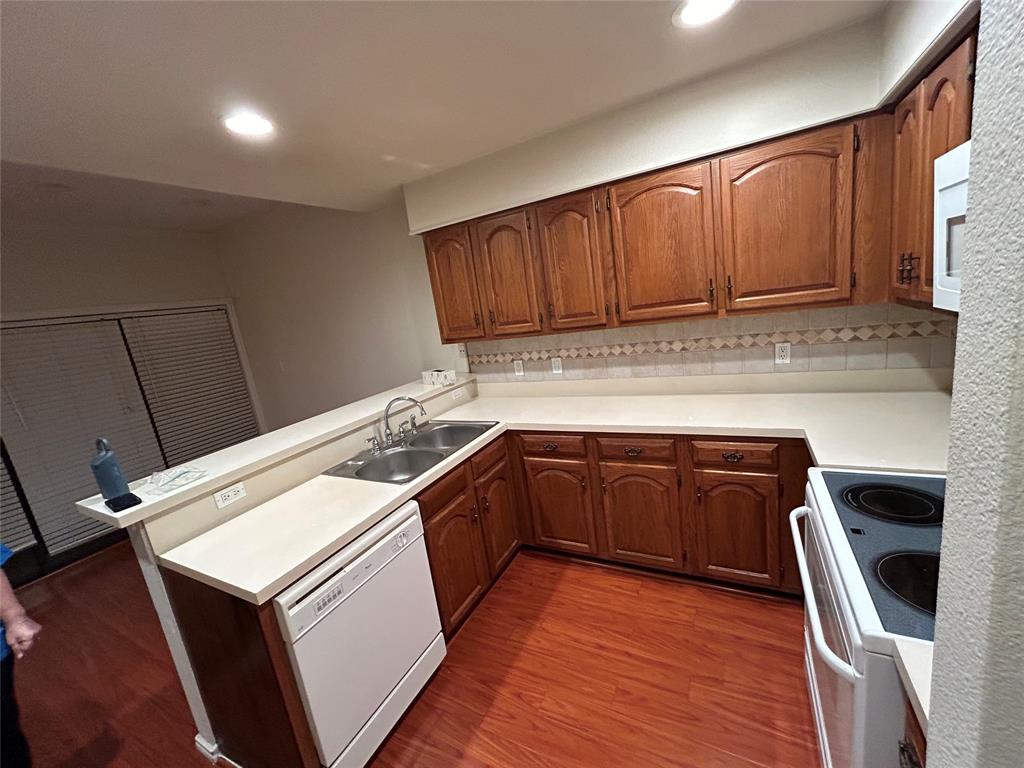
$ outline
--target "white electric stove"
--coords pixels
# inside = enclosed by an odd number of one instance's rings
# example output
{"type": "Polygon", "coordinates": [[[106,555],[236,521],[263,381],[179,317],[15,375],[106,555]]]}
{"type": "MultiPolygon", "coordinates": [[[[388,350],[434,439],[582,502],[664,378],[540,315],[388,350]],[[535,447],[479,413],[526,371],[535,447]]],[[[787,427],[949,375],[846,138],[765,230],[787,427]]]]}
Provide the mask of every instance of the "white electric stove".
{"type": "Polygon", "coordinates": [[[804,507],[793,511],[790,518],[805,597],[805,664],[824,768],[899,768],[899,739],[903,731],[903,696],[894,657],[896,637],[932,642],[945,481],[943,476],[817,469],[810,469],[804,507]]]}

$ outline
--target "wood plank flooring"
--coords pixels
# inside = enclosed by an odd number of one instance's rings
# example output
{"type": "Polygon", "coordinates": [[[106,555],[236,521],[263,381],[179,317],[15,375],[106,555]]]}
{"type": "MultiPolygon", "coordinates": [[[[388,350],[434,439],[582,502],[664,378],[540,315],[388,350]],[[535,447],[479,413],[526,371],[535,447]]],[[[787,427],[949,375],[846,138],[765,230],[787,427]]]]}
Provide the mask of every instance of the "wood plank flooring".
{"type": "MultiPolygon", "coordinates": [[[[816,747],[802,666],[800,606],[524,552],[518,556],[450,645],[445,663],[375,758],[373,767],[495,766],[732,768],[817,766],[816,747]]],[[[194,728],[145,586],[129,545],[125,542],[19,591],[20,598],[45,629],[35,649],[17,665],[16,682],[24,726],[38,767],[209,768],[193,745],[194,728]]]]}
{"type": "Polygon", "coordinates": [[[683,768],[817,767],[817,748],[803,670],[802,649],[802,607],[798,605],[524,552],[517,557],[449,646],[446,662],[377,755],[373,768],[468,766],[597,768],[641,766],[683,768]]]}
{"type": "Polygon", "coordinates": [[[37,768],[150,768],[158,765],[179,768],[211,768],[194,746],[195,728],[154,609],[130,544],[126,541],[18,590],[18,598],[44,629],[32,651],[16,663],[15,682],[22,722],[37,768]]]}

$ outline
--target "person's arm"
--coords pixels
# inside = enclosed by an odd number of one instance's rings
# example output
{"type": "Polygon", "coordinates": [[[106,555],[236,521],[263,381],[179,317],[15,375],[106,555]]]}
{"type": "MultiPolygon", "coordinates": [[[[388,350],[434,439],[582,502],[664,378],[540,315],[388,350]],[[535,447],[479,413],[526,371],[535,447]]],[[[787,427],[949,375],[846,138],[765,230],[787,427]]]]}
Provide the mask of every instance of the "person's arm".
{"type": "Polygon", "coordinates": [[[18,600],[5,572],[0,567],[0,619],[3,623],[7,641],[17,658],[21,658],[31,647],[35,639],[42,630],[40,625],[28,617],[23,607],[18,600]]]}

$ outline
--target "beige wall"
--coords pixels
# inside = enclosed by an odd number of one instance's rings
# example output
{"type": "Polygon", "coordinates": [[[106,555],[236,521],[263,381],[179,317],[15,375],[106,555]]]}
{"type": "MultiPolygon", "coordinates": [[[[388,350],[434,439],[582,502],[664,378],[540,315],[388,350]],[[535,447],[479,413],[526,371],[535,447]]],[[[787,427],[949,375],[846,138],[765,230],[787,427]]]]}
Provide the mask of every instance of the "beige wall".
{"type": "Polygon", "coordinates": [[[970,17],[968,0],[896,2],[886,12],[861,23],[759,58],[730,70],[693,82],[410,183],[404,189],[410,232],[417,232],[741,146],[873,109],[887,102],[892,92],[908,82],[921,58],[931,55],[970,17]]]}
{"type": "Polygon", "coordinates": [[[62,311],[110,306],[199,300],[227,297],[227,288],[212,238],[208,233],[119,227],[100,227],[17,221],[6,215],[0,227],[0,263],[3,269],[0,284],[0,309],[6,318],[16,313],[56,310],[62,311]]]}
{"type": "Polygon", "coordinates": [[[415,379],[425,367],[455,367],[456,348],[440,344],[420,238],[406,235],[404,208],[400,202],[372,214],[359,214],[286,204],[230,226],[219,233],[218,244],[268,428],[275,428],[415,379]]]}

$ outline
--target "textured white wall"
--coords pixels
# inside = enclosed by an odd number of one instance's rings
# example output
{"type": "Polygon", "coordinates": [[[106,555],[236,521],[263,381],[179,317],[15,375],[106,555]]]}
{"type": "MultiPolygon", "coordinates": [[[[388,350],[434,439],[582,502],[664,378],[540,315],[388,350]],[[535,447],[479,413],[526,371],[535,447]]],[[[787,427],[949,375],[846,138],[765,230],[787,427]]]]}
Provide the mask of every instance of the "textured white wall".
{"type": "Polygon", "coordinates": [[[966,259],[953,392],[950,467],[942,548],[928,755],[929,768],[1019,768],[1024,762],[1024,256],[1024,162],[1020,153],[1024,142],[1024,5],[1018,0],[986,0],[982,7],[973,130],[966,259]]]}
{"type": "Polygon", "coordinates": [[[105,226],[101,227],[20,221],[4,214],[0,241],[2,245],[2,297],[0,305],[5,316],[28,311],[68,311],[109,306],[225,298],[228,292],[211,235],[202,232],[105,226]]]}
{"type": "Polygon", "coordinates": [[[378,212],[361,214],[287,204],[232,225],[218,233],[219,251],[268,428],[277,428],[418,378],[425,367],[455,367],[456,347],[440,343],[421,239],[406,234],[404,209],[400,201],[378,212]]]}

